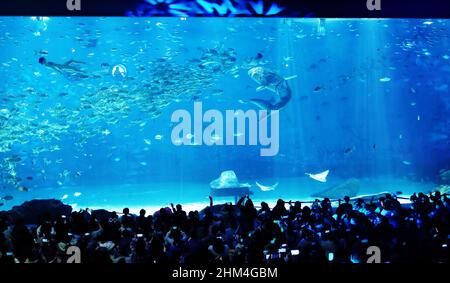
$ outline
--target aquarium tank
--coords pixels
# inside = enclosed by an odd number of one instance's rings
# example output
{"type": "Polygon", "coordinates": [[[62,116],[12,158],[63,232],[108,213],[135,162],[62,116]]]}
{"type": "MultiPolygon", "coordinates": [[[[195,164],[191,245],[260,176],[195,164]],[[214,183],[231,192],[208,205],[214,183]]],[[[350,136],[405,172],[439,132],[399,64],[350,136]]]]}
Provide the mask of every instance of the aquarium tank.
{"type": "Polygon", "coordinates": [[[257,207],[263,199],[272,207],[277,200],[309,202],[326,196],[333,202],[345,196],[352,198],[372,197],[387,192],[394,194],[405,204],[413,192],[448,192],[450,177],[450,94],[450,20],[402,19],[189,18],[15,17],[0,17],[0,210],[8,210],[27,201],[39,199],[57,199],[77,210],[88,208],[120,211],[127,206],[133,214],[143,208],[151,213],[171,204],[182,204],[186,210],[201,209],[209,205],[209,196],[217,203],[232,202],[249,193],[257,207]]]}

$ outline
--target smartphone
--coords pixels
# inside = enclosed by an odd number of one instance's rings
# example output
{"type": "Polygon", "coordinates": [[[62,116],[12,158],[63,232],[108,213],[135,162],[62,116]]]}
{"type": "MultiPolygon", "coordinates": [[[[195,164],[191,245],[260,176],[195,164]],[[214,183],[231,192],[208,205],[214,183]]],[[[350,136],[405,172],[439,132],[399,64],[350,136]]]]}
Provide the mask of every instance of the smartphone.
{"type": "Polygon", "coordinates": [[[42,242],[44,243],[48,243],[48,239],[43,239],[42,242]]]}
{"type": "Polygon", "coordinates": [[[143,237],[143,234],[137,234],[138,239],[139,238],[143,237]]]}
{"type": "Polygon", "coordinates": [[[291,250],[291,255],[296,256],[294,255],[299,255],[299,250],[291,250]]]}
{"type": "Polygon", "coordinates": [[[66,215],[64,215],[60,216],[64,219],[66,218],[66,215]]]}
{"type": "Polygon", "coordinates": [[[330,253],[332,252],[328,253],[328,261],[333,261],[334,259],[334,253],[330,253]]]}
{"type": "Polygon", "coordinates": [[[443,244],[442,246],[443,248],[447,248],[447,244],[443,244]]]}
{"type": "Polygon", "coordinates": [[[71,233],[66,234],[69,236],[70,236],[74,235],[71,233]]]}
{"type": "Polygon", "coordinates": [[[85,233],[85,236],[89,236],[91,234],[89,233],[85,233]]]}
{"type": "Polygon", "coordinates": [[[269,260],[271,255],[269,254],[266,255],[266,260],[269,260]]]}
{"type": "Polygon", "coordinates": [[[281,248],[277,251],[280,253],[286,253],[286,248],[281,248]]]}
{"type": "Polygon", "coordinates": [[[6,252],[6,256],[13,256],[13,252],[6,252]]]}

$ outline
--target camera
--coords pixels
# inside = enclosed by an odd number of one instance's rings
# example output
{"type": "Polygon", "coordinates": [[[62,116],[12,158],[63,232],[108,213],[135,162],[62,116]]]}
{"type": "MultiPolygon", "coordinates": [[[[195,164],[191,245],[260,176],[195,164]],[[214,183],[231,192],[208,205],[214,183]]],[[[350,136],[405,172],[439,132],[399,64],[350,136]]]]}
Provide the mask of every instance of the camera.
{"type": "Polygon", "coordinates": [[[328,261],[333,261],[334,259],[334,253],[330,252],[329,254],[328,252],[328,261]]]}

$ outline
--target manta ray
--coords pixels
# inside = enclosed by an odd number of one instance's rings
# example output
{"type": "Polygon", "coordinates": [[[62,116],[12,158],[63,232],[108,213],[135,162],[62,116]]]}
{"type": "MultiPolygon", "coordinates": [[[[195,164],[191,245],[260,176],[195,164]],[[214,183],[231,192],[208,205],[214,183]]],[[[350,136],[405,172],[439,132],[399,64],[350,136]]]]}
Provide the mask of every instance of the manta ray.
{"type": "Polygon", "coordinates": [[[278,182],[271,186],[265,186],[257,182],[255,182],[257,186],[262,190],[260,191],[270,191],[275,190],[275,189],[278,185],[279,183],[278,182]]]}
{"type": "Polygon", "coordinates": [[[305,173],[307,175],[311,178],[320,182],[326,183],[324,182],[328,181],[326,179],[328,175],[329,171],[330,170],[327,170],[323,172],[317,174],[305,173]]]}
{"type": "Polygon", "coordinates": [[[253,80],[259,84],[256,91],[261,91],[265,89],[269,90],[275,93],[275,94],[271,99],[267,100],[263,99],[255,98],[250,99],[250,103],[252,103],[264,110],[278,110],[285,106],[290,100],[292,95],[292,91],[287,83],[287,80],[297,77],[293,76],[288,78],[284,78],[275,73],[264,68],[260,66],[257,67],[254,67],[249,70],[248,74],[253,80]]]}

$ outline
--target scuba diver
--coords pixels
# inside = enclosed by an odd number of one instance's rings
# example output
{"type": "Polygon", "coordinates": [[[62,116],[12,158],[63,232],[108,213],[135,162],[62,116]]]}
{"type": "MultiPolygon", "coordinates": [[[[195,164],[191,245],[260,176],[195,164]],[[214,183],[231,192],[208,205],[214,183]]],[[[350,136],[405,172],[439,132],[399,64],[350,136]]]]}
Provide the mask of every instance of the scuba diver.
{"type": "Polygon", "coordinates": [[[48,61],[44,57],[40,57],[38,61],[41,65],[43,65],[60,73],[68,79],[71,80],[76,80],[89,78],[89,74],[88,76],[85,71],[84,71],[76,65],[85,64],[87,63],[81,61],[71,60],[68,61],[63,64],[59,64],[54,62],[48,61]]]}

